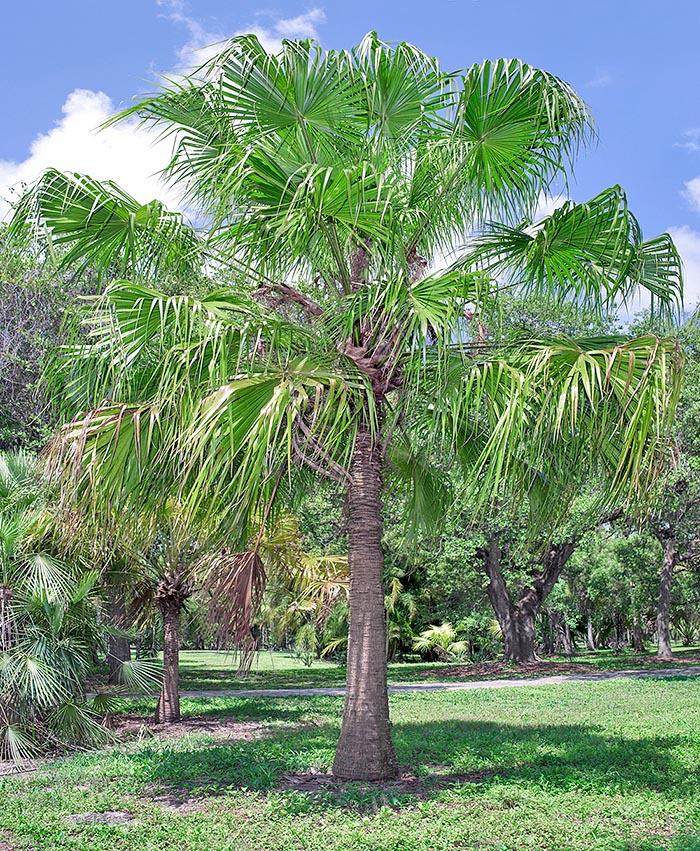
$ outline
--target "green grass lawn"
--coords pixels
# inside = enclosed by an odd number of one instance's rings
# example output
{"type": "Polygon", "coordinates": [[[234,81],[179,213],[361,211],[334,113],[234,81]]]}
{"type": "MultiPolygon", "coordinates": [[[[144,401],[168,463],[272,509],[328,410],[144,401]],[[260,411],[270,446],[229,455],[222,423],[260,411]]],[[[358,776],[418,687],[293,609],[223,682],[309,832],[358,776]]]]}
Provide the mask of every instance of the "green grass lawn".
{"type": "MultiPolygon", "coordinates": [[[[262,652],[256,655],[249,673],[246,677],[239,676],[237,662],[231,654],[221,651],[181,651],[181,664],[180,681],[182,690],[208,690],[324,687],[343,686],[345,682],[345,668],[332,662],[314,661],[311,667],[306,667],[289,652],[262,652]]],[[[593,671],[598,670],[604,671],[643,667],[673,667],[667,663],[657,663],[652,652],[643,656],[631,652],[621,653],[605,650],[583,653],[569,659],[562,657],[552,657],[547,661],[585,665],[593,671]],[[639,664],[639,659],[644,659],[644,665],[639,664]]],[[[437,682],[451,675],[452,666],[441,663],[395,663],[388,666],[388,681],[393,684],[413,682],[437,682]]],[[[508,670],[496,673],[472,673],[460,669],[458,680],[474,680],[507,677],[540,676],[548,672],[508,670]]],[[[673,665],[700,664],[700,648],[680,648],[676,650],[677,658],[673,665]]]]}
{"type": "MultiPolygon", "coordinates": [[[[212,722],[233,720],[243,725],[237,738],[220,738],[211,733],[190,733],[168,740],[149,738],[63,759],[29,775],[0,779],[0,849],[71,849],[75,851],[314,851],[447,851],[470,849],[565,851],[698,851],[700,827],[700,704],[696,679],[613,681],[503,690],[406,694],[391,696],[394,735],[405,782],[391,785],[310,783],[292,791],[290,775],[329,769],[339,728],[342,700],[329,697],[269,699],[215,698],[183,701],[184,714],[212,722]],[[65,822],[70,815],[118,810],[136,817],[124,825],[65,822]]],[[[154,701],[132,702],[132,711],[151,713],[154,701]]]]}

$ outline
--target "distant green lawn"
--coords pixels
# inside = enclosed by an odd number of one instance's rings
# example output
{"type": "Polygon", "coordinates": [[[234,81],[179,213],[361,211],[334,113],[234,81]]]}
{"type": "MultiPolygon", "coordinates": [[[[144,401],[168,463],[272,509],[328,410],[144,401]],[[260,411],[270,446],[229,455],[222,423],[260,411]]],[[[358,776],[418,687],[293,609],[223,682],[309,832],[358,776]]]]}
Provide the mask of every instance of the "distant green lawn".
{"type": "MultiPolygon", "coordinates": [[[[328,697],[269,699],[215,698],[182,701],[185,714],[259,724],[248,739],[217,739],[211,734],[191,733],[169,741],[148,739],[60,760],[45,769],[25,776],[0,780],[0,848],[88,851],[450,851],[461,849],[565,851],[698,851],[700,827],[700,706],[698,681],[689,679],[580,683],[516,689],[393,695],[391,705],[395,739],[402,768],[423,778],[423,788],[398,786],[382,789],[363,783],[305,792],[278,788],[290,774],[329,768],[340,722],[341,699],[328,697]],[[65,823],[67,816],[109,810],[130,813],[136,820],[124,825],[65,823]]],[[[134,711],[152,712],[152,701],[131,704],[134,711]]]]}
{"type": "MultiPolygon", "coordinates": [[[[222,651],[181,651],[181,690],[269,689],[343,686],[345,682],[345,667],[327,661],[314,661],[310,668],[306,667],[289,652],[262,652],[256,655],[249,673],[246,677],[239,676],[237,660],[230,654],[222,651]]],[[[700,665],[700,648],[677,648],[677,660],[673,664],[656,662],[652,653],[644,655],[647,662],[643,667],[634,663],[640,656],[631,652],[621,654],[606,650],[577,655],[571,658],[553,657],[547,660],[552,662],[584,664],[592,670],[616,670],[633,668],[681,666],[685,664],[700,665]]],[[[442,663],[390,663],[388,670],[389,683],[438,682],[449,676],[454,667],[442,663]]],[[[522,676],[540,676],[548,672],[534,672],[507,671],[486,674],[460,672],[457,678],[467,680],[522,676]]]]}

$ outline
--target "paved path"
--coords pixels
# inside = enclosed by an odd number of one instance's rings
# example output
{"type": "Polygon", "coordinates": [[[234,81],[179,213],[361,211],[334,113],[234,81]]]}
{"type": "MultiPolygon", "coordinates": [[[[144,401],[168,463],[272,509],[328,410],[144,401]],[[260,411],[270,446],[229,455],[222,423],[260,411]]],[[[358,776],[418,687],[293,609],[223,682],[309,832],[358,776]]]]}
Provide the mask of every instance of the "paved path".
{"type": "MultiPolygon", "coordinates": [[[[515,679],[502,679],[431,683],[408,683],[389,686],[389,693],[401,693],[443,691],[455,691],[540,686],[576,682],[592,682],[621,679],[670,678],[677,677],[700,676],[700,666],[681,667],[646,670],[629,670],[535,677],[515,679]]],[[[345,687],[266,689],[241,689],[186,691],[179,692],[182,698],[215,698],[219,697],[270,698],[309,696],[344,696],[345,687]]]]}

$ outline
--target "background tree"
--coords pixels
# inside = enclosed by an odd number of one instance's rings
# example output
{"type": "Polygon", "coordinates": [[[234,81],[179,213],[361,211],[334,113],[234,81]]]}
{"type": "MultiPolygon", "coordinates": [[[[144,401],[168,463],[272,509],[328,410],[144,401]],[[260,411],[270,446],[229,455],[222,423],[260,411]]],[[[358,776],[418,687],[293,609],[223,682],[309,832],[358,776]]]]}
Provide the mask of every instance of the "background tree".
{"type": "Polygon", "coordinates": [[[676,336],[684,351],[686,359],[677,413],[673,429],[676,455],[673,466],[666,476],[663,498],[649,519],[649,528],[660,543],[663,553],[660,571],[656,627],[658,658],[670,660],[672,655],[670,623],[673,579],[679,563],[698,563],[700,541],[698,534],[700,519],[700,429],[698,425],[700,413],[700,331],[695,317],[680,325],[665,323],[658,317],[648,314],[636,319],[632,329],[642,331],[654,328],[667,334],[676,336]]]}
{"type": "Polygon", "coordinates": [[[57,422],[57,407],[45,393],[41,384],[41,375],[47,365],[47,359],[63,338],[66,308],[85,285],[73,281],[70,272],[57,273],[55,259],[43,257],[16,245],[14,240],[8,238],[7,225],[0,223],[0,383],[0,450],[37,449],[47,440],[57,422]]]}
{"type": "MultiPolygon", "coordinates": [[[[104,713],[114,709],[117,692],[104,692],[89,700],[85,682],[105,648],[105,635],[100,617],[101,602],[99,573],[79,561],[64,561],[52,550],[55,516],[47,484],[38,473],[36,459],[26,452],[0,453],[0,756],[20,761],[51,748],[91,744],[105,740],[107,733],[101,722],[104,713]]],[[[133,664],[123,667],[121,681],[128,690],[149,691],[155,679],[149,665],[133,664]]]]}

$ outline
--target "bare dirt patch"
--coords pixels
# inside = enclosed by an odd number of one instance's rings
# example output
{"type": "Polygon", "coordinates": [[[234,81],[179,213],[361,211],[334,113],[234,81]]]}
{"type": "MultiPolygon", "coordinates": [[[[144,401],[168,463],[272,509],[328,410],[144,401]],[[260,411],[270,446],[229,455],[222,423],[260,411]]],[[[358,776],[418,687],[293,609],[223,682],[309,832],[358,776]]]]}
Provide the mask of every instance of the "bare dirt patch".
{"type": "Polygon", "coordinates": [[[207,799],[200,797],[191,797],[187,795],[179,795],[173,792],[156,792],[152,791],[148,796],[149,800],[158,805],[165,811],[182,815],[187,815],[203,811],[206,807],[207,803],[207,799]]]}
{"type": "Polygon", "coordinates": [[[425,765],[423,769],[425,773],[416,774],[409,769],[403,770],[398,778],[385,781],[340,781],[327,772],[313,771],[281,775],[275,788],[285,791],[303,792],[313,796],[324,793],[334,798],[343,798],[349,795],[362,797],[365,793],[377,793],[377,798],[369,804],[370,809],[393,804],[398,797],[409,796],[416,799],[425,799],[440,790],[467,783],[478,783],[494,775],[495,771],[478,771],[466,773],[456,773],[443,766],[425,765]]]}
{"type": "Polygon", "coordinates": [[[269,730],[269,725],[261,723],[235,721],[226,717],[218,718],[199,716],[184,718],[179,723],[165,724],[156,724],[151,717],[124,715],[113,719],[112,730],[118,737],[123,739],[144,738],[172,739],[193,733],[206,733],[220,739],[251,741],[259,737],[269,730]]]}
{"type": "Polygon", "coordinates": [[[496,661],[436,668],[422,671],[422,677],[436,677],[454,679],[484,678],[533,677],[548,675],[583,674],[594,672],[590,665],[580,663],[552,662],[521,663],[517,664],[496,661]]]}
{"type": "Polygon", "coordinates": [[[103,812],[89,812],[70,815],[65,817],[64,822],[67,824],[97,824],[120,825],[128,824],[136,821],[136,817],[130,813],[119,811],[105,811],[103,812]]]}
{"type": "Polygon", "coordinates": [[[4,831],[0,833],[0,851],[15,851],[16,846],[11,843],[12,837],[9,832],[4,831]]]}
{"type": "Polygon", "coordinates": [[[695,664],[700,664],[700,653],[680,651],[675,654],[671,660],[661,660],[651,656],[635,656],[625,661],[625,665],[636,666],[667,667],[676,665],[695,664]]]}

